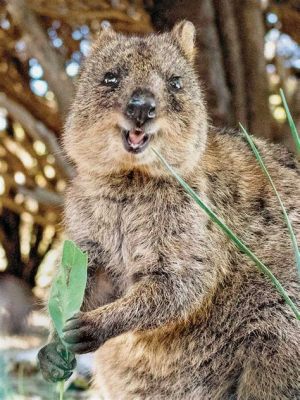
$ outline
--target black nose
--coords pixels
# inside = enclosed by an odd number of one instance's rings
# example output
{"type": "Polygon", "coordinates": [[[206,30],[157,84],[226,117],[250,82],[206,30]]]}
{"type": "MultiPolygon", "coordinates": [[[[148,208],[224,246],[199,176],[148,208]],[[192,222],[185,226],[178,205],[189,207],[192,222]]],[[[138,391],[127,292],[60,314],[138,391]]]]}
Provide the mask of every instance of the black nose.
{"type": "Polygon", "coordinates": [[[127,105],[126,110],[126,114],[129,118],[134,120],[139,125],[143,125],[147,120],[155,118],[156,114],[156,105],[154,97],[150,91],[144,90],[136,90],[132,95],[127,105]]]}

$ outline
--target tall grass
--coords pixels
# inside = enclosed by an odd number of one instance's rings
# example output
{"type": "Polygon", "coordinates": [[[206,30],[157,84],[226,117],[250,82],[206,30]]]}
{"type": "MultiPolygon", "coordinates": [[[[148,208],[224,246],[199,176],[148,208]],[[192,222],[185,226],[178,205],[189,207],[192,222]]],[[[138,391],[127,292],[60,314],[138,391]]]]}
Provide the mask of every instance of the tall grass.
{"type": "Polygon", "coordinates": [[[282,89],[280,89],[280,93],[285,110],[290,128],[291,134],[294,140],[297,154],[299,155],[300,153],[300,139],[299,134],[297,130],[296,126],[292,117],[285,97],[284,93],[282,89]]]}
{"type": "MultiPolygon", "coordinates": [[[[152,148],[153,151],[165,167],[174,177],[197,204],[221,230],[228,236],[241,252],[245,253],[255,264],[259,271],[261,271],[272,283],[282,297],[289,306],[298,320],[300,320],[300,312],[281,284],[271,271],[251,250],[217,215],[209,206],[202,201],[198,195],[175,171],[158,151],[152,148]]],[[[267,177],[272,187],[279,202],[284,218],[286,222],[293,247],[295,255],[296,264],[299,272],[300,270],[300,258],[299,247],[287,213],[280,196],[264,163],[252,139],[245,129],[240,125],[248,142],[264,173],[267,177]]],[[[281,90],[281,94],[288,118],[292,135],[295,141],[297,151],[300,151],[300,142],[297,130],[288,108],[283,92],[281,90]]]]}
{"type": "Polygon", "coordinates": [[[300,279],[300,253],[299,248],[296,237],[294,232],[288,215],[285,207],[272,179],[262,158],[252,138],[248,133],[241,123],[240,126],[243,132],[245,137],[249,144],[261,168],[268,180],[277,198],[279,204],[281,208],[284,219],[286,223],[291,241],[293,247],[296,265],[298,273],[300,279]]]}

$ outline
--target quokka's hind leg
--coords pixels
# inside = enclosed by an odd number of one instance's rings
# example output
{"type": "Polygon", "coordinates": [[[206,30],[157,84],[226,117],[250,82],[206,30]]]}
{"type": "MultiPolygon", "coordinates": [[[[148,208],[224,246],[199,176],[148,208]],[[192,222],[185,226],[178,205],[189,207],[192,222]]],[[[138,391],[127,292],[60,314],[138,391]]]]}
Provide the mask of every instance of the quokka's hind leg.
{"type": "Polygon", "coordinates": [[[245,359],[237,387],[236,400],[300,400],[300,355],[299,346],[296,345],[296,334],[293,340],[282,343],[284,339],[284,333],[281,340],[270,338],[268,341],[262,342],[253,349],[248,350],[245,359]]]}

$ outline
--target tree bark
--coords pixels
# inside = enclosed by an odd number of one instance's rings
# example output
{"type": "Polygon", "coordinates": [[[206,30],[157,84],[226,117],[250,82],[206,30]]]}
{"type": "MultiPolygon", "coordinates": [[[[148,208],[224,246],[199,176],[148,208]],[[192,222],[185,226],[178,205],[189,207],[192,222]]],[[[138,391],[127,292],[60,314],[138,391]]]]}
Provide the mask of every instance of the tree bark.
{"type": "Polygon", "coordinates": [[[209,1],[165,0],[160,1],[156,0],[151,10],[153,24],[158,30],[171,28],[177,20],[186,19],[190,20],[195,24],[197,31],[197,43],[198,51],[197,64],[200,77],[207,89],[208,109],[215,125],[237,127],[238,122],[242,122],[253,134],[266,137],[271,137],[271,117],[268,102],[268,84],[265,66],[264,49],[264,31],[263,14],[259,0],[251,0],[244,2],[236,0],[209,1]]]}
{"type": "Polygon", "coordinates": [[[63,115],[67,113],[71,102],[74,90],[72,82],[66,74],[65,69],[64,62],[51,46],[50,42],[37,17],[26,4],[24,0],[10,0],[8,4],[8,9],[16,22],[24,33],[27,45],[29,50],[34,57],[38,59],[44,70],[45,78],[56,97],[60,109],[63,115]]]}
{"type": "Polygon", "coordinates": [[[221,125],[229,125],[232,121],[231,96],[226,81],[220,43],[217,28],[215,22],[215,13],[213,5],[210,0],[203,0],[199,1],[195,0],[190,1],[186,0],[156,0],[151,11],[152,19],[154,27],[158,30],[170,30],[176,22],[183,19],[187,19],[194,23],[197,30],[197,45],[198,53],[196,58],[196,62],[199,75],[207,92],[208,109],[214,124],[221,125]]]}
{"type": "Polygon", "coordinates": [[[19,230],[20,220],[20,216],[16,214],[7,208],[3,208],[0,217],[0,225],[2,229],[3,234],[2,235],[1,241],[7,257],[8,265],[6,272],[22,279],[23,269],[23,263],[21,258],[20,243],[19,230]]]}
{"type": "Polygon", "coordinates": [[[214,0],[215,10],[216,10],[217,24],[221,45],[225,68],[225,73],[227,78],[228,86],[232,95],[233,125],[240,121],[246,128],[248,126],[247,115],[247,108],[245,94],[246,90],[245,79],[245,70],[242,58],[242,52],[238,29],[236,21],[235,12],[232,0],[214,0]]]}
{"type": "Polygon", "coordinates": [[[239,34],[241,42],[242,54],[245,71],[246,88],[247,116],[249,129],[252,134],[263,137],[271,138],[271,117],[268,102],[268,97],[269,91],[266,70],[266,62],[264,56],[264,34],[265,36],[262,10],[259,0],[249,0],[245,2],[235,0],[235,7],[236,17],[239,27],[239,34]]]}
{"type": "Polygon", "coordinates": [[[34,235],[35,239],[34,244],[31,245],[29,256],[29,260],[28,261],[24,267],[23,273],[23,277],[24,281],[28,283],[32,289],[35,285],[35,278],[40,264],[43,258],[43,255],[38,252],[38,250],[39,244],[42,239],[43,235],[43,227],[38,225],[35,225],[33,229],[34,229],[34,235]]]}

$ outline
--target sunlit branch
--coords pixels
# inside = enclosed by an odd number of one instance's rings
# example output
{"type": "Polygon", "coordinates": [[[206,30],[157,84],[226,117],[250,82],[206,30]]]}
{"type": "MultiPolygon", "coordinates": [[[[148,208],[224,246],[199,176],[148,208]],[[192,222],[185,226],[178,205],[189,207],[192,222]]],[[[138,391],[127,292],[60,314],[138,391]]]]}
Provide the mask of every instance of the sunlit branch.
{"type": "Polygon", "coordinates": [[[40,140],[45,143],[48,150],[55,158],[57,166],[63,175],[67,178],[71,178],[74,174],[73,168],[68,164],[66,160],[61,147],[54,133],[49,129],[40,121],[36,120],[24,107],[8,97],[5,93],[0,93],[0,106],[6,108],[9,114],[19,122],[30,136],[31,136],[33,140],[40,140]]]}
{"type": "Polygon", "coordinates": [[[16,23],[17,23],[25,35],[24,38],[27,44],[29,52],[37,59],[38,59],[43,68],[46,80],[56,97],[60,109],[64,115],[67,113],[73,94],[73,86],[72,82],[67,75],[65,70],[64,61],[58,53],[52,48],[49,40],[38,18],[35,14],[26,4],[25,0],[10,0],[8,4],[8,9],[16,23]]]}

